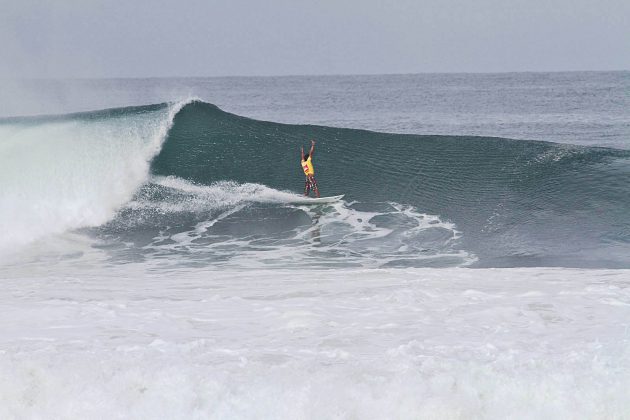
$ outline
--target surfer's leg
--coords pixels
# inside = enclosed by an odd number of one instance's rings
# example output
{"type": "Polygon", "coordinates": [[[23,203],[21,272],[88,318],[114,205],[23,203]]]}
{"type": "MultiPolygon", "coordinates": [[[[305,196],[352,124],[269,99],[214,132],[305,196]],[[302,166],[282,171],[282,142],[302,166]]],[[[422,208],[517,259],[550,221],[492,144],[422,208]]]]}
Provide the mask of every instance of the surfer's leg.
{"type": "Polygon", "coordinates": [[[312,178],[313,187],[313,191],[315,192],[317,198],[320,198],[320,193],[318,187],[317,180],[316,182],[315,178],[312,178]]]}
{"type": "Polygon", "coordinates": [[[310,183],[308,177],[305,182],[305,186],[304,195],[307,196],[308,196],[310,189],[310,183]]]}

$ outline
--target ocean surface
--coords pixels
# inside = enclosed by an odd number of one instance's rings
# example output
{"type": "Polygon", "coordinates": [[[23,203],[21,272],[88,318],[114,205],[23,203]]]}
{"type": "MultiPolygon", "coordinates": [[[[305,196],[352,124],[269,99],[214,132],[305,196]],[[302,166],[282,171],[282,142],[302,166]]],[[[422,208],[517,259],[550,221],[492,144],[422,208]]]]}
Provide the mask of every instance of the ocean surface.
{"type": "Polygon", "coordinates": [[[0,311],[0,418],[342,418],[630,418],[630,72],[572,72],[566,73],[450,74],[352,76],[6,81],[0,101],[0,311]],[[304,190],[298,150],[309,145],[315,139],[314,164],[322,196],[345,194],[342,202],[313,206],[292,204],[304,190]]]}

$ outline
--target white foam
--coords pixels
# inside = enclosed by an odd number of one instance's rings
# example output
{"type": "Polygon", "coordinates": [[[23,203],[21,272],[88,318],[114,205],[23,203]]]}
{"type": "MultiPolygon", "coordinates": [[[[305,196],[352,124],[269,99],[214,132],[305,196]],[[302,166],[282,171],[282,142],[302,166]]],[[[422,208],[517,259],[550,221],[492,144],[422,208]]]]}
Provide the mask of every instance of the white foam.
{"type": "MultiPolygon", "coordinates": [[[[195,258],[196,262],[253,268],[301,266],[307,260],[311,266],[351,265],[375,268],[386,264],[397,265],[449,266],[470,264],[476,260],[475,256],[454,246],[461,235],[453,223],[442,221],[438,216],[421,213],[411,206],[394,203],[372,203],[381,210],[375,211],[360,210],[342,200],[322,206],[308,206],[292,204],[300,195],[286,191],[279,191],[264,185],[223,181],[208,185],[200,185],[172,176],[168,177],[152,177],[149,188],[166,188],[171,191],[161,190],[159,194],[140,194],[125,207],[140,212],[137,217],[143,221],[152,215],[185,212],[201,213],[209,219],[200,222],[193,228],[169,236],[161,234],[143,249],[152,250],[161,255],[172,252],[195,258]],[[265,220],[256,220],[255,211],[235,221],[250,223],[250,237],[223,235],[222,239],[204,240],[212,226],[247,207],[256,204],[269,204],[301,211],[305,216],[300,223],[295,220],[283,232],[281,227],[271,227],[280,234],[275,238],[272,233],[263,238],[256,234],[258,230],[265,232],[265,220]],[[423,234],[438,228],[443,232],[436,242],[422,238],[423,234]],[[404,226],[397,226],[396,220],[404,220],[404,226]],[[397,219],[389,222],[382,221],[382,217],[397,219]],[[310,218],[311,224],[304,224],[306,217],[310,218]]],[[[160,264],[182,264],[180,259],[161,259],[160,264]]],[[[282,217],[290,213],[276,213],[282,217]]]]}
{"type": "Polygon", "coordinates": [[[111,218],[119,207],[130,199],[134,192],[148,177],[150,160],[158,153],[175,115],[188,101],[183,101],[158,111],[100,119],[75,118],[70,120],[54,120],[43,123],[29,122],[0,125],[0,230],[3,234],[0,238],[0,256],[45,236],[87,226],[98,226],[111,218]]]}
{"type": "Polygon", "coordinates": [[[174,200],[165,199],[161,201],[139,199],[131,202],[127,206],[132,209],[153,208],[166,212],[191,212],[206,211],[217,208],[226,208],[242,203],[286,203],[296,199],[297,195],[290,192],[276,190],[261,184],[251,183],[242,184],[231,181],[221,181],[208,185],[198,184],[173,176],[158,176],[151,178],[151,184],[171,189],[176,192],[185,194],[186,198],[178,197],[174,200]]]}
{"type": "Polygon", "coordinates": [[[623,418],[630,416],[630,371],[629,332],[630,272],[626,270],[492,269],[325,270],[201,271],[149,272],[142,266],[133,265],[101,271],[73,270],[41,277],[23,275],[4,279],[0,293],[3,315],[0,328],[0,418],[182,418],[252,419],[256,418],[481,419],[514,418],[534,419],[623,418]]]}

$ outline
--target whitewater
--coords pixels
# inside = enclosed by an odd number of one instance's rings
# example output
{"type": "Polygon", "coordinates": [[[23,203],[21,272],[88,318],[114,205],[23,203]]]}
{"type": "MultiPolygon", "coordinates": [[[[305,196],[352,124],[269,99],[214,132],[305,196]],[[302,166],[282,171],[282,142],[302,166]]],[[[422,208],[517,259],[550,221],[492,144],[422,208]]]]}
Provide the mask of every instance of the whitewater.
{"type": "Polygon", "coordinates": [[[627,418],[630,414],[630,223],[628,78],[626,72],[489,75],[436,75],[134,80],[62,82],[68,93],[60,102],[58,80],[23,87],[40,101],[10,105],[3,97],[0,124],[0,310],[0,419],[43,418],[375,418],[627,418]],[[343,202],[317,206],[291,205],[303,187],[296,152],[312,138],[317,140],[315,162],[324,195],[346,194],[343,202]]]}

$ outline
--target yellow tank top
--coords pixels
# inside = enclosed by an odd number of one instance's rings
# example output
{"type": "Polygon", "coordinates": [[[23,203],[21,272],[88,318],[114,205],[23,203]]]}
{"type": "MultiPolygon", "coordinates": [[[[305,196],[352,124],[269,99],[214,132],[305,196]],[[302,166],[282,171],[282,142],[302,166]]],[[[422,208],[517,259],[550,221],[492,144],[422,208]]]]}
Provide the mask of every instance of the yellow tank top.
{"type": "Polygon", "coordinates": [[[301,163],[302,168],[306,176],[313,176],[314,174],[314,169],[313,165],[311,161],[310,155],[306,161],[302,160],[301,163]]]}

